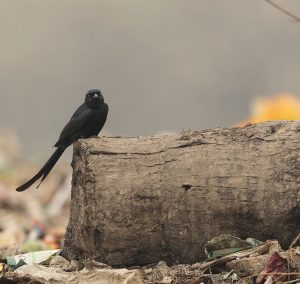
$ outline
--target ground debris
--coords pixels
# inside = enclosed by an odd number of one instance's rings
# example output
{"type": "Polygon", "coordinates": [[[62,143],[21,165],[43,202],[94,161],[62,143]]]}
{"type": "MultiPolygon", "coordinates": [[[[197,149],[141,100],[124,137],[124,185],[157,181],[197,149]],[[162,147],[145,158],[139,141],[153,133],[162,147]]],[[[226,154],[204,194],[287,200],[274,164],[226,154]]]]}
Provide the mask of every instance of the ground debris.
{"type": "Polygon", "coordinates": [[[61,268],[56,266],[50,266],[50,267],[37,264],[33,264],[31,265],[25,265],[6,275],[5,279],[9,281],[15,281],[11,283],[20,283],[17,281],[23,281],[23,279],[27,279],[31,283],[50,283],[85,284],[95,283],[112,284],[117,284],[121,283],[128,284],[142,284],[143,282],[140,276],[140,272],[137,270],[120,269],[104,268],[99,268],[95,267],[92,269],[88,269],[85,267],[79,271],[75,271],[69,272],[65,271],[61,268]]]}
{"type": "Polygon", "coordinates": [[[40,264],[35,263],[23,265],[15,270],[5,264],[0,264],[0,283],[64,283],[71,284],[79,283],[130,284],[138,284],[142,283],[153,284],[238,284],[289,283],[296,283],[300,278],[300,250],[296,243],[287,251],[282,250],[277,240],[268,240],[264,242],[254,242],[251,248],[244,248],[238,251],[233,248],[232,242],[226,242],[230,237],[227,235],[221,235],[218,239],[217,249],[225,249],[225,247],[220,248],[220,243],[228,245],[234,252],[215,259],[193,264],[182,264],[169,266],[163,261],[142,267],[136,267],[117,269],[93,260],[88,260],[81,262],[73,260],[70,262],[58,255],[54,256],[48,263],[40,264]],[[218,242],[224,238],[225,242],[218,242]]]}
{"type": "MultiPolygon", "coordinates": [[[[297,249],[291,248],[287,251],[283,251],[277,240],[270,240],[263,242],[252,242],[252,248],[246,247],[242,249],[235,249],[232,242],[228,242],[229,235],[222,235],[217,239],[218,243],[217,248],[219,253],[222,249],[223,256],[215,259],[188,265],[177,265],[169,267],[164,263],[164,272],[160,274],[160,278],[157,278],[157,271],[162,265],[162,261],[152,268],[142,267],[142,275],[144,283],[151,284],[158,283],[183,284],[194,284],[207,283],[211,284],[228,283],[232,284],[257,283],[276,283],[276,280],[285,280],[289,283],[294,283],[295,279],[300,279],[300,252],[298,257],[296,253],[297,249]],[[223,254],[226,250],[225,247],[221,248],[219,240],[227,240],[221,243],[229,245],[227,252],[236,251],[227,255],[223,254]]],[[[209,252],[208,256],[210,259],[212,254],[209,252]]],[[[241,248],[239,241],[237,247],[241,248]]]]}

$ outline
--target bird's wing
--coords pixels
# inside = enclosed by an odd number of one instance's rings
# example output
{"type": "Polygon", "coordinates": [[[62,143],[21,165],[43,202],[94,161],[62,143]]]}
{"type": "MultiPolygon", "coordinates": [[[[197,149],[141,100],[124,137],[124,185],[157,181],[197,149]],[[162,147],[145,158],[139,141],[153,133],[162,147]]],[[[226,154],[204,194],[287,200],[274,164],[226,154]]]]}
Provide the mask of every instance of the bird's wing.
{"type": "Polygon", "coordinates": [[[57,147],[61,145],[68,146],[80,138],[82,134],[82,128],[83,130],[85,124],[89,119],[93,113],[92,109],[88,108],[83,105],[77,109],[73,115],[70,120],[63,129],[60,135],[59,139],[54,146],[57,147]]]}

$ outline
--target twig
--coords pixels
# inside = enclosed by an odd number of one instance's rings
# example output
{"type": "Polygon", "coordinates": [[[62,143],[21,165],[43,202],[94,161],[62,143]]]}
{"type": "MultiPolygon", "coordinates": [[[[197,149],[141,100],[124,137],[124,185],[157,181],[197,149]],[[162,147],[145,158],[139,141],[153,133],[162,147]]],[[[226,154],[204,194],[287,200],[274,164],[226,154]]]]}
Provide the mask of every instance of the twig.
{"type": "Polygon", "coordinates": [[[269,3],[271,5],[282,12],[283,13],[287,15],[292,18],[298,22],[300,22],[300,17],[294,14],[288,10],[275,3],[271,0],[265,0],[265,2],[269,3]]]}
{"type": "Polygon", "coordinates": [[[290,250],[297,242],[300,238],[300,232],[297,237],[292,241],[289,247],[290,250]]]}

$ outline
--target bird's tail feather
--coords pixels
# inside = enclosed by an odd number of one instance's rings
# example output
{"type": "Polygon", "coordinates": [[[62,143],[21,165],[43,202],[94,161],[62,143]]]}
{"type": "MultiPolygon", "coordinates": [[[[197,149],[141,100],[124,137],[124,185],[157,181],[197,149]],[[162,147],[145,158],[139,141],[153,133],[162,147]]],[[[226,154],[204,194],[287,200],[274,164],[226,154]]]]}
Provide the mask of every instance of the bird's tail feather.
{"type": "Polygon", "coordinates": [[[54,166],[65,150],[67,148],[62,146],[59,147],[58,147],[45,164],[35,176],[34,176],[28,181],[24,184],[20,186],[15,190],[18,191],[18,192],[26,190],[28,188],[36,181],[40,178],[43,177],[37,187],[37,189],[42,182],[47,176],[54,166]]]}

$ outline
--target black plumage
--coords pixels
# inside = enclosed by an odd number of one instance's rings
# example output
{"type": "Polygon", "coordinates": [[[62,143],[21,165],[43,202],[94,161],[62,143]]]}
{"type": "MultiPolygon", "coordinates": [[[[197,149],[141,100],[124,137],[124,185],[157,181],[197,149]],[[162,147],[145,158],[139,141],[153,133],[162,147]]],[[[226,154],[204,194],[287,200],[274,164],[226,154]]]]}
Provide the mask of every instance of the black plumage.
{"type": "Polygon", "coordinates": [[[87,138],[92,136],[96,136],[101,130],[105,124],[108,112],[108,106],[105,102],[100,90],[96,89],[91,89],[93,90],[89,90],[85,97],[85,101],[75,112],[72,116],[70,120],[63,129],[60,135],[58,140],[54,146],[58,148],[55,151],[39,172],[28,181],[24,184],[20,186],[15,190],[19,191],[23,191],[30,187],[34,182],[41,178],[42,178],[37,188],[38,188],[41,183],[47,176],[54,166],[67,147],[76,141],[81,138],[87,138]]]}

